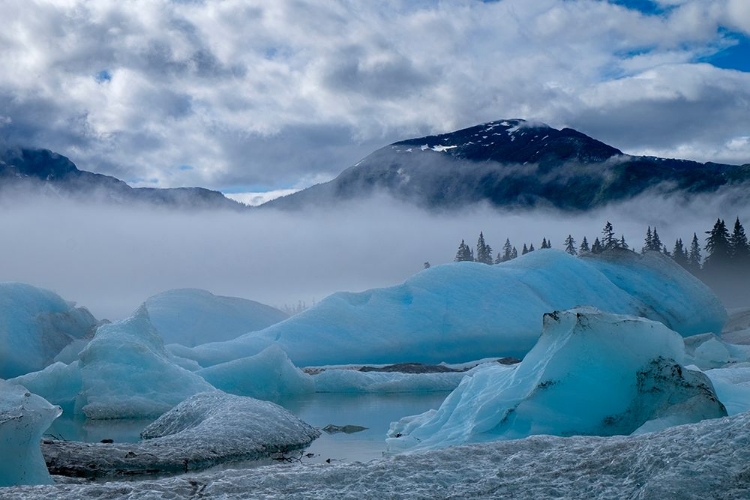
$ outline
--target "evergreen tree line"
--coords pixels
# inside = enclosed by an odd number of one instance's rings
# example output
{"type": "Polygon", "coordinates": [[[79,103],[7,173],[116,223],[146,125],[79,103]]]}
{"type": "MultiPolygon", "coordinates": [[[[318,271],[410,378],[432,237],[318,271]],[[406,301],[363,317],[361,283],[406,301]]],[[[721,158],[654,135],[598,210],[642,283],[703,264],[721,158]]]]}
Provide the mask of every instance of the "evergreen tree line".
{"type": "MultiPolygon", "coordinates": [[[[694,233],[689,245],[685,245],[681,238],[677,239],[671,251],[661,240],[656,227],[652,228],[648,226],[641,252],[657,251],[671,257],[680,265],[696,275],[729,275],[740,271],[741,275],[750,270],[750,245],[740,220],[737,217],[731,234],[723,219],[718,219],[711,230],[706,231],[705,245],[701,246],[697,233],[694,233]],[[703,260],[703,251],[706,255],[703,260]]],[[[475,251],[462,239],[454,261],[474,261],[492,265],[516,258],[519,253],[508,237],[501,250],[493,260],[493,249],[485,240],[482,232],[480,232],[475,251]]],[[[617,237],[612,224],[608,220],[602,231],[601,239],[597,236],[591,245],[585,235],[578,247],[575,240],[570,234],[564,241],[564,250],[572,255],[589,252],[598,253],[612,249],[624,249],[633,251],[626,241],[624,235],[617,237]]],[[[535,250],[533,243],[528,245],[524,243],[521,251],[522,255],[535,250]]],[[[540,249],[551,248],[551,243],[545,236],[542,241],[540,249]]]]}
{"type": "MultiPolygon", "coordinates": [[[[506,240],[501,252],[498,252],[493,260],[493,248],[485,241],[482,231],[480,233],[476,247],[476,255],[473,249],[462,240],[460,244],[454,260],[457,262],[462,261],[472,261],[479,262],[491,265],[511,260],[518,257],[519,253],[516,247],[511,244],[509,239],[506,240]]],[[[528,246],[524,243],[521,253],[522,255],[535,250],[533,243],[528,246]]],[[[544,237],[541,246],[542,249],[551,248],[551,242],[544,237]]]]}

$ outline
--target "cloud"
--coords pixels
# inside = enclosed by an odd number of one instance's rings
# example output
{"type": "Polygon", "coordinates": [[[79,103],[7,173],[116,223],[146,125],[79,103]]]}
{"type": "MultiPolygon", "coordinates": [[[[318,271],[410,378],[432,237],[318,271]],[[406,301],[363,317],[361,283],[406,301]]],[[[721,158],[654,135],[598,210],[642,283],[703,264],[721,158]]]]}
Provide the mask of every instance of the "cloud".
{"type": "Polygon", "coordinates": [[[659,151],[670,157],[690,152],[696,160],[750,162],[750,150],[739,141],[750,127],[748,74],[695,63],[727,46],[732,31],[749,34],[747,3],[742,0],[694,0],[660,2],[666,9],[655,16],[602,1],[510,0],[488,3],[470,0],[365,2],[317,2],[298,0],[200,2],[44,0],[37,2],[6,2],[3,7],[5,29],[0,32],[0,64],[13,70],[0,73],[0,110],[9,121],[0,128],[3,141],[49,148],[71,157],[81,168],[114,175],[126,180],[156,179],[159,186],[199,185],[230,190],[249,185],[281,190],[306,178],[334,176],[374,149],[394,141],[423,134],[443,132],[499,118],[521,117],[574,127],[632,153],[659,151]]]}
{"type": "Polygon", "coordinates": [[[750,129],[750,74],[719,69],[707,64],[678,64],[661,66],[634,76],[604,83],[580,95],[582,105],[571,119],[574,127],[629,153],[743,164],[750,162],[750,155],[742,140],[750,129]]]}

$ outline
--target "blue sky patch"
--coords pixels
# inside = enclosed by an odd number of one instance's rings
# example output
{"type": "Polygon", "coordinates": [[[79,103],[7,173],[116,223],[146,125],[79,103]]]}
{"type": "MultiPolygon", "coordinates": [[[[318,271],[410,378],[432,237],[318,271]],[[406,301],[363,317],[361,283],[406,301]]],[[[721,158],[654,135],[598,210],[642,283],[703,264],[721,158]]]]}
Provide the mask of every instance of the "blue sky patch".
{"type": "Polygon", "coordinates": [[[648,15],[657,15],[662,14],[669,9],[660,6],[651,0],[610,0],[609,3],[619,5],[632,10],[637,10],[648,15]]]}
{"type": "Polygon", "coordinates": [[[111,73],[107,70],[103,70],[96,74],[95,78],[98,83],[102,83],[111,81],[112,77],[111,73]]]}
{"type": "Polygon", "coordinates": [[[700,62],[706,62],[723,69],[732,69],[750,73],[750,37],[735,33],[732,33],[725,36],[737,43],[725,48],[714,54],[701,59],[700,62]]]}

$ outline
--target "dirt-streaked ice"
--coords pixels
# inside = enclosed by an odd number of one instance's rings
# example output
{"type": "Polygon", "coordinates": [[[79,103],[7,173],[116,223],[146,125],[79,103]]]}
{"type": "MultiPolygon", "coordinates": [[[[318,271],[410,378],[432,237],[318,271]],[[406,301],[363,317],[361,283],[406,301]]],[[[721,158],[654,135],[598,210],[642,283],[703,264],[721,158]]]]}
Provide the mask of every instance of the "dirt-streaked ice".
{"type": "Polygon", "coordinates": [[[750,497],[750,412],[676,427],[646,435],[626,437],[569,437],[535,436],[525,439],[456,447],[374,461],[369,463],[272,466],[251,469],[192,474],[154,481],[59,485],[0,489],[0,499],[128,499],[211,498],[234,499],[256,498],[347,499],[358,500],[392,498],[423,499],[450,498],[509,498],[520,499],[563,498],[567,499],[596,498],[659,500],[670,498],[703,500],[709,498],[738,499],[750,497]]]}

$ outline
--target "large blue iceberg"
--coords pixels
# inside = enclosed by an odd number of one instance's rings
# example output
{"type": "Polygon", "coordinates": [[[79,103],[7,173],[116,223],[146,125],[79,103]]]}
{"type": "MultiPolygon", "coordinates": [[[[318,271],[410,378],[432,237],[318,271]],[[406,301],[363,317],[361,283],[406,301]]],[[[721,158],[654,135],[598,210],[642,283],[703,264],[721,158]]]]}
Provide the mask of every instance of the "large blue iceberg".
{"type": "Polygon", "coordinates": [[[273,344],[279,345],[296,366],[306,366],[353,363],[444,362],[454,363],[491,357],[523,357],[535,344],[541,331],[543,313],[583,306],[593,306],[603,311],[645,317],[662,323],[685,336],[708,332],[719,333],[726,318],[726,312],[716,296],[702,283],[668,258],[658,253],[636,254],[630,251],[610,252],[599,257],[576,258],[555,249],[533,252],[503,264],[492,266],[476,263],[455,263],[426,269],[397,286],[358,293],[335,293],[305,312],[258,332],[249,333],[231,341],[206,344],[191,349],[181,346],[169,346],[172,353],[195,361],[205,367],[253,355],[273,344]]]}
{"type": "Polygon", "coordinates": [[[0,283],[0,378],[9,378],[39,370],[50,364],[64,348],[75,341],[92,335],[97,322],[86,308],[77,308],[53,292],[20,283],[0,283]]]}
{"type": "Polygon", "coordinates": [[[250,300],[234,297],[218,296],[202,289],[176,289],[160,293],[147,299],[144,304],[153,325],[166,344],[176,343],[188,346],[193,346],[209,342],[225,341],[252,331],[260,330],[288,318],[287,314],[275,308],[250,300]]]}
{"type": "Polygon", "coordinates": [[[425,450],[470,443],[521,438],[540,434],[564,436],[630,434],[634,432],[648,432],[668,427],[727,415],[726,409],[718,400],[709,379],[703,373],[683,369],[684,350],[682,338],[662,324],[641,318],[600,312],[590,308],[545,314],[545,329],[539,341],[519,365],[513,367],[485,366],[463,380],[457,389],[449,395],[439,409],[403,419],[391,426],[387,443],[390,452],[425,450]]]}

